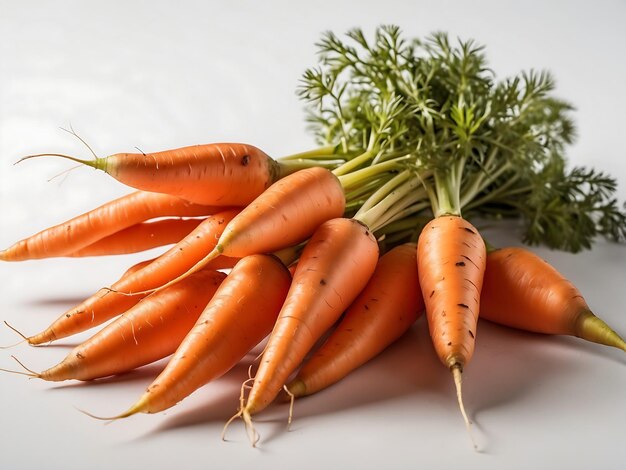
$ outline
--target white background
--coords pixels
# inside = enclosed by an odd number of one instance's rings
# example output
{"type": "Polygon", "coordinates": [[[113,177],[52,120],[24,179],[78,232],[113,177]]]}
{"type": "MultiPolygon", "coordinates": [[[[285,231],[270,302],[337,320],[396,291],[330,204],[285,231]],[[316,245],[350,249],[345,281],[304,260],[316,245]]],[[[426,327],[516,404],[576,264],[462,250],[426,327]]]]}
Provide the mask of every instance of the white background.
{"type": "MultiPolygon", "coordinates": [[[[409,37],[441,30],[486,44],[491,66],[501,78],[529,68],[550,69],[558,81],[558,95],[574,103],[580,138],[569,150],[570,164],[593,165],[619,178],[619,201],[626,199],[626,148],[624,144],[626,5],[623,1],[570,2],[521,1],[258,1],[202,2],[198,1],[18,2],[0,0],[0,247],[4,246],[127,192],[125,188],[103,174],[84,167],[47,181],[72,166],[65,161],[40,159],[12,166],[20,156],[46,150],[90,157],[76,139],[58,129],[70,125],[102,155],[139,148],[145,152],[219,140],[254,143],[276,157],[313,147],[295,91],[302,70],[315,64],[314,43],[326,29],[340,34],[357,25],[369,33],[380,23],[398,23],[409,37]]],[[[297,403],[292,431],[285,431],[286,408],[278,405],[259,417],[260,447],[252,450],[238,422],[230,428],[228,443],[218,439],[224,422],[236,409],[239,385],[247,374],[244,364],[165,414],[138,416],[106,426],[79,413],[75,407],[102,414],[118,413],[136,399],[158,370],[154,365],[116,379],[90,384],[50,384],[13,375],[0,374],[0,468],[81,468],[254,468],[482,468],[625,468],[626,362],[622,352],[568,338],[538,336],[480,323],[476,354],[464,373],[466,406],[474,421],[481,454],[472,450],[456,405],[452,381],[433,353],[423,320],[386,353],[329,390],[297,403]]],[[[149,254],[111,258],[48,260],[0,264],[0,316],[30,335],[103,285],[109,285],[129,265],[149,254]]],[[[591,251],[576,255],[535,249],[578,285],[592,307],[619,332],[626,335],[626,248],[600,240],[591,251]]],[[[0,367],[15,368],[11,353],[38,371],[59,361],[80,338],[72,338],[46,348],[17,347],[0,352],[0,367]]],[[[499,229],[487,232],[495,244],[518,244],[516,231],[499,229]]],[[[16,342],[15,333],[0,327],[0,345],[16,342]]]]}

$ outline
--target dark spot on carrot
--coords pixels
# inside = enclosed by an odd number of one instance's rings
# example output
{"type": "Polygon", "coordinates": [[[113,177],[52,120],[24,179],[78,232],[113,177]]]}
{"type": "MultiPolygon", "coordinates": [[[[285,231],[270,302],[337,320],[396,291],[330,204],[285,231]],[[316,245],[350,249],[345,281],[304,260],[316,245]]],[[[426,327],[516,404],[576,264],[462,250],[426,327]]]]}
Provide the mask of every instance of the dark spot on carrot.
{"type": "Polygon", "coordinates": [[[458,303],[457,305],[464,308],[469,308],[469,306],[463,303],[458,303]]]}
{"type": "Polygon", "coordinates": [[[475,234],[475,231],[467,227],[463,227],[464,230],[470,233],[475,234]]]}
{"type": "Polygon", "coordinates": [[[365,310],[369,310],[369,306],[366,304],[365,303],[364,308],[365,310]]]}
{"type": "Polygon", "coordinates": [[[328,283],[325,281],[326,280],[322,278],[320,281],[320,285],[325,285],[328,283]]]}
{"type": "Polygon", "coordinates": [[[68,318],[69,318],[72,316],[69,314],[64,315],[68,318]]]}
{"type": "Polygon", "coordinates": [[[475,338],[475,336],[471,330],[469,330],[469,335],[473,338],[475,338]]]}
{"type": "Polygon", "coordinates": [[[435,293],[435,289],[434,291],[433,289],[429,296],[429,298],[432,298],[435,293]]]}
{"type": "Polygon", "coordinates": [[[450,346],[452,345],[452,342],[448,342],[447,345],[450,346]]]}
{"type": "Polygon", "coordinates": [[[465,262],[461,261],[454,264],[457,266],[462,267],[466,266],[465,265],[465,262]]]}
{"type": "Polygon", "coordinates": [[[472,263],[472,264],[478,268],[478,267],[474,261],[472,259],[465,255],[461,255],[461,257],[472,263]]]}
{"type": "Polygon", "coordinates": [[[77,352],[76,355],[77,358],[80,359],[84,359],[84,355],[83,355],[79,352],[77,352]]]}
{"type": "Polygon", "coordinates": [[[247,155],[243,155],[241,159],[241,163],[243,166],[247,166],[248,165],[250,160],[250,156],[246,154],[247,155]]]}
{"type": "Polygon", "coordinates": [[[218,225],[220,225],[224,223],[225,221],[224,219],[220,219],[218,222],[218,225]]]}

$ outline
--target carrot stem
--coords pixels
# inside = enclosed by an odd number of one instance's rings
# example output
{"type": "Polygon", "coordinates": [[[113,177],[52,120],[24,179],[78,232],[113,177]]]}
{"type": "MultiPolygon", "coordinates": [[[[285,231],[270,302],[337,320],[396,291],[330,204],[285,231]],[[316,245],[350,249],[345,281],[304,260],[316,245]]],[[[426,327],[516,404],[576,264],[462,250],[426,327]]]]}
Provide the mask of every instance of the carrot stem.
{"type": "Polygon", "coordinates": [[[333,145],[329,145],[306,151],[282,157],[277,161],[282,162],[286,160],[296,160],[305,159],[322,160],[328,158],[335,158],[342,155],[336,152],[337,146],[333,145]]]}

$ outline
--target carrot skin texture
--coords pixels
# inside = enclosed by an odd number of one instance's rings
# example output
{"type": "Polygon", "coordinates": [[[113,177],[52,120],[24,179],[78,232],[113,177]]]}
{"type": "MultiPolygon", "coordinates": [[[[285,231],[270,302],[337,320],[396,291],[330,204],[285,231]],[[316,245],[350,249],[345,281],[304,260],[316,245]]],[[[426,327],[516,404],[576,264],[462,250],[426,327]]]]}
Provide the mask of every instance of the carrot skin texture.
{"type": "Polygon", "coordinates": [[[419,284],[417,271],[416,248],[414,244],[404,244],[394,248],[381,257],[372,276],[364,289],[350,306],[341,321],[322,346],[304,363],[297,376],[286,388],[296,397],[313,394],[337,382],[354,370],[376,356],[408,330],[425,308],[419,284]]]}
{"type": "MultiPolygon", "coordinates": [[[[123,277],[109,288],[102,288],[83,302],[64,313],[45,330],[28,338],[29,343],[35,345],[50,342],[94,327],[122,313],[140,301],[148,294],[126,295],[133,292],[141,292],[161,286],[170,279],[187,270],[208,251],[212,249],[227,223],[237,214],[238,210],[228,210],[208,217],[194,231],[165,253],[143,268],[129,275],[123,277]]],[[[217,257],[206,268],[219,269],[232,266],[233,259],[225,257],[217,257]]]]}
{"type": "Polygon", "coordinates": [[[234,267],[204,310],[196,323],[177,349],[164,370],[147,389],[145,393],[129,411],[133,414],[138,412],[155,413],[172,407],[203,385],[227,372],[235,365],[270,332],[286,296],[291,280],[290,274],[278,259],[270,255],[253,255],[241,259],[234,267]]]}
{"type": "Polygon", "coordinates": [[[143,191],[137,191],[104,204],[88,212],[73,218],[61,224],[51,227],[20,241],[0,252],[0,260],[9,261],[20,261],[53,257],[66,256],[118,231],[152,218],[168,216],[189,217],[208,215],[217,212],[217,208],[194,204],[174,196],[143,191]]]}
{"type": "Polygon", "coordinates": [[[378,258],[378,244],[368,228],[356,220],[339,218],[327,221],[317,229],[305,247],[296,268],[290,289],[260,361],[253,385],[242,413],[245,417],[259,412],[269,405],[279,393],[290,375],[302,361],[315,343],[337,320],[364,287],[374,271],[378,258]]]}
{"type": "Polygon", "coordinates": [[[216,144],[197,145],[147,154],[121,153],[97,159],[90,165],[105,172],[122,183],[135,188],[174,195],[198,204],[229,206],[246,206],[279,178],[279,164],[259,149],[251,145],[235,143],[214,143],[216,144]]]}
{"type": "Polygon", "coordinates": [[[203,219],[196,218],[190,219],[171,218],[155,221],[138,223],[101,239],[67,256],[74,257],[104,256],[135,253],[166,245],[174,244],[181,240],[198,226],[203,219]]]}
{"type": "Polygon", "coordinates": [[[455,216],[441,216],[430,221],[423,229],[418,240],[417,259],[419,280],[426,308],[426,315],[433,344],[441,362],[449,368],[457,367],[461,370],[473,355],[477,323],[480,307],[480,297],[486,260],[486,247],[478,231],[465,219],[455,216]]]}
{"type": "Polygon", "coordinates": [[[275,183],[245,208],[227,225],[213,250],[186,272],[164,284],[161,288],[179,281],[188,275],[205,267],[207,263],[219,255],[240,258],[254,254],[275,252],[295,245],[307,239],[323,222],[343,215],[346,201],[340,181],[331,171],[320,167],[311,167],[286,176],[275,183]]]}
{"type": "Polygon", "coordinates": [[[576,336],[586,340],[618,348],[626,351],[626,344],[622,338],[605,323],[593,314],[579,290],[552,266],[534,253],[522,248],[511,247],[494,250],[487,255],[487,264],[481,298],[481,317],[493,322],[518,329],[539,333],[576,336]]]}
{"type": "Polygon", "coordinates": [[[40,373],[38,377],[50,381],[59,381],[72,379],[84,381],[119,374],[156,361],[173,353],[197,320],[200,314],[227,274],[216,271],[204,270],[177,284],[144,299],[86,341],[72,350],[62,362],[40,373]]]}

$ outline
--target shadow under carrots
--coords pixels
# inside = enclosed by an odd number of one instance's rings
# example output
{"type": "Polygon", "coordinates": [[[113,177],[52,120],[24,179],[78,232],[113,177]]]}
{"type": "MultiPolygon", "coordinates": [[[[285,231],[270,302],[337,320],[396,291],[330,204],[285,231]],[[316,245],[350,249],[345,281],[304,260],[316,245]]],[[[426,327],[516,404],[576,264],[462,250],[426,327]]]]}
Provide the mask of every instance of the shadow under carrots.
{"type": "MultiPolygon", "coordinates": [[[[552,336],[526,333],[481,320],[479,324],[475,354],[463,375],[463,392],[466,409],[481,435],[481,451],[486,452],[495,441],[488,422],[489,411],[521,401],[563,374],[576,373],[577,363],[558,351],[569,347],[624,364],[623,353],[585,342],[576,338],[552,336]]],[[[377,357],[355,371],[338,383],[314,395],[295,400],[293,431],[306,425],[301,419],[334,413],[413,396],[444,409],[457,409],[453,377],[440,362],[435,353],[425,320],[421,318],[404,336],[377,357]]],[[[208,426],[220,432],[224,424],[238,410],[241,385],[247,378],[250,364],[254,364],[260,350],[247,356],[227,374],[193,393],[193,406],[179,410],[176,406],[152,429],[134,440],[146,440],[173,430],[198,426],[208,426]]],[[[286,433],[289,404],[278,401],[253,419],[264,445],[286,433]]],[[[148,380],[157,375],[162,365],[151,365],[121,376],[85,383],[113,384],[122,381],[148,380]]],[[[246,436],[238,429],[232,431],[233,440],[240,441],[246,436]]],[[[237,420],[231,426],[244,426],[237,420]]]]}
{"type": "Polygon", "coordinates": [[[195,400],[200,400],[202,404],[178,412],[175,407],[164,412],[170,414],[160,423],[148,432],[136,438],[135,440],[144,440],[163,433],[183,428],[189,428],[199,426],[205,426],[212,423],[223,425],[235,414],[239,406],[239,400],[241,385],[248,377],[249,362],[248,357],[221,377],[195,391],[192,395],[195,400]]]}
{"type": "Polygon", "coordinates": [[[38,307],[55,307],[62,308],[65,310],[80,304],[90,297],[93,293],[92,291],[91,293],[87,293],[83,296],[61,297],[54,297],[36,298],[24,301],[24,305],[38,307]]]}

